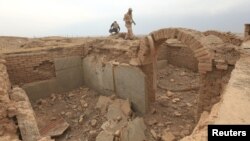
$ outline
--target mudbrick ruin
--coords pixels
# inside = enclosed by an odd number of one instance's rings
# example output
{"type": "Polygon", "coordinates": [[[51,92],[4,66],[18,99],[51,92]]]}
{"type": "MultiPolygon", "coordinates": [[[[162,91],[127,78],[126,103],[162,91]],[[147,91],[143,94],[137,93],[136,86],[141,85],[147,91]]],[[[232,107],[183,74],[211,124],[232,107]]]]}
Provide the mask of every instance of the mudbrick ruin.
{"type": "Polygon", "coordinates": [[[1,56],[0,63],[0,141],[134,141],[174,141],[178,140],[185,141],[207,141],[207,124],[245,124],[250,123],[249,97],[250,91],[250,24],[245,24],[245,38],[229,33],[224,33],[216,31],[210,31],[202,32],[190,29],[180,28],[167,28],[154,31],[145,36],[138,37],[133,40],[124,40],[124,33],[105,37],[68,38],[64,37],[28,38],[14,37],[0,37],[1,56]]]}

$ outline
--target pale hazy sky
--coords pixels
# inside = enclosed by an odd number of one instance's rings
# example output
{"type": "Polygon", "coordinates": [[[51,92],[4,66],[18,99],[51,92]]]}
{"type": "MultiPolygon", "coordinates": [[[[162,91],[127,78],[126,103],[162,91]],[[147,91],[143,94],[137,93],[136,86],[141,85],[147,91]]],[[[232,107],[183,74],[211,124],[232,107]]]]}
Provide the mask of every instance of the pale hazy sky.
{"type": "Polygon", "coordinates": [[[0,35],[17,36],[27,36],[31,37],[60,35],[61,36],[85,36],[108,35],[108,30],[111,24],[115,19],[120,25],[122,31],[126,31],[123,20],[123,16],[130,6],[133,10],[134,19],[137,25],[133,27],[135,34],[147,34],[154,30],[170,27],[182,27],[191,28],[204,31],[211,29],[223,31],[243,32],[245,22],[246,23],[250,23],[250,0],[0,0],[0,35]]]}

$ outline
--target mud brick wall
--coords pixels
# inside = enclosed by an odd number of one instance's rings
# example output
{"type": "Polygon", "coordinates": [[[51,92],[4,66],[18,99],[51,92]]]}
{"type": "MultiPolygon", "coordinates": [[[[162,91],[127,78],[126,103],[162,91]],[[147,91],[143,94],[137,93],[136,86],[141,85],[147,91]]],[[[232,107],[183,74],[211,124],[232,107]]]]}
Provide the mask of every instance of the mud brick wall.
{"type": "Polygon", "coordinates": [[[240,46],[243,41],[243,40],[231,33],[226,33],[210,30],[212,31],[207,31],[203,33],[207,36],[209,35],[213,35],[216,36],[223,40],[223,42],[228,43],[235,44],[233,45],[240,46]]]}
{"type": "Polygon", "coordinates": [[[18,137],[16,134],[16,130],[17,132],[16,126],[13,120],[9,117],[8,112],[9,108],[11,104],[11,101],[9,97],[9,93],[11,88],[11,86],[6,68],[5,64],[5,60],[0,59],[0,141],[12,141],[19,138],[18,137]]]}
{"type": "Polygon", "coordinates": [[[245,24],[245,38],[249,37],[250,35],[250,24],[245,24]]]}
{"type": "Polygon", "coordinates": [[[54,60],[55,58],[59,58],[71,56],[83,56],[84,52],[84,47],[82,46],[77,46],[79,47],[60,48],[56,48],[40,51],[33,51],[21,53],[16,53],[8,54],[5,56],[7,69],[10,77],[10,80],[12,84],[21,85],[27,83],[50,79],[56,77],[55,74],[55,69],[54,60]]]}

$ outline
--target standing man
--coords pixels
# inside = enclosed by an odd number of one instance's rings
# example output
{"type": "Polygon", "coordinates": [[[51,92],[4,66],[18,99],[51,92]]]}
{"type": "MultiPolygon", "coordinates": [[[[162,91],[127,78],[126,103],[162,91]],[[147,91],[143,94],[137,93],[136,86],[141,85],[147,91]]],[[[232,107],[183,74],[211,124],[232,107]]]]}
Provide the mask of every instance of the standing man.
{"type": "Polygon", "coordinates": [[[132,10],[133,9],[129,8],[127,13],[124,15],[124,19],[123,20],[125,21],[125,25],[127,29],[127,33],[125,37],[126,41],[128,39],[132,40],[134,35],[133,36],[132,26],[132,22],[135,26],[136,24],[133,19],[132,14],[132,10]]]}
{"type": "Polygon", "coordinates": [[[109,32],[112,34],[114,31],[116,35],[118,32],[119,34],[120,28],[120,26],[119,25],[115,20],[111,25],[109,32]]]}

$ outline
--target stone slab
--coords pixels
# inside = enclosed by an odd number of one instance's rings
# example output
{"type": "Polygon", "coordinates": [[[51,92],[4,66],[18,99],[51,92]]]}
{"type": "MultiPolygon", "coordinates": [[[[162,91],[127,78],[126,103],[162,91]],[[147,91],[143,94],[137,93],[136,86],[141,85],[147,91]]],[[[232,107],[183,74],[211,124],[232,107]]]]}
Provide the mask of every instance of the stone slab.
{"type": "Polygon", "coordinates": [[[146,113],[148,106],[147,94],[146,83],[145,75],[139,68],[131,66],[116,66],[114,69],[115,86],[116,90],[115,90],[117,95],[122,98],[129,99],[132,103],[132,108],[136,111],[140,112],[141,113],[146,113]]]}
{"type": "Polygon", "coordinates": [[[82,63],[82,61],[80,56],[73,56],[69,57],[59,58],[54,59],[55,63],[55,69],[56,71],[65,69],[70,68],[78,67],[82,65],[81,61],[82,63]]]}
{"type": "Polygon", "coordinates": [[[22,87],[26,92],[28,96],[31,101],[35,101],[41,98],[43,98],[47,97],[52,93],[57,91],[57,84],[56,79],[50,79],[52,80],[47,80],[36,82],[26,84],[22,87]]]}
{"type": "Polygon", "coordinates": [[[79,67],[70,68],[58,71],[56,71],[57,90],[60,91],[66,91],[71,90],[75,88],[77,88],[83,85],[82,71],[82,67],[81,66],[79,67]]]}
{"type": "Polygon", "coordinates": [[[113,93],[114,91],[113,72],[113,68],[112,64],[108,64],[110,63],[103,65],[103,62],[102,64],[101,59],[96,59],[95,56],[89,56],[85,58],[84,57],[82,65],[83,71],[83,76],[84,84],[89,87],[93,89],[94,89],[100,93],[105,95],[109,95],[113,93]]]}

